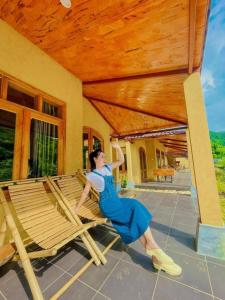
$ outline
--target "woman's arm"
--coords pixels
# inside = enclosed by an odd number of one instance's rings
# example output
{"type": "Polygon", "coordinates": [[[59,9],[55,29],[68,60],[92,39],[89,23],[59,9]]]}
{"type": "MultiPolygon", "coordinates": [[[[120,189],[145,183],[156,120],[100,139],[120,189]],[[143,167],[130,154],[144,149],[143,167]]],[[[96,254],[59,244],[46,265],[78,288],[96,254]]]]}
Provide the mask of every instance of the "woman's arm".
{"type": "Polygon", "coordinates": [[[82,205],[85,201],[88,195],[91,188],[91,185],[89,181],[87,181],[84,189],[81,195],[81,197],[79,201],[79,202],[76,203],[75,208],[75,213],[77,213],[82,205]]]}
{"type": "Polygon", "coordinates": [[[117,167],[118,167],[124,163],[124,155],[121,148],[120,147],[119,143],[117,142],[111,142],[112,147],[117,151],[119,159],[118,161],[112,163],[112,169],[116,168],[117,167]]]}

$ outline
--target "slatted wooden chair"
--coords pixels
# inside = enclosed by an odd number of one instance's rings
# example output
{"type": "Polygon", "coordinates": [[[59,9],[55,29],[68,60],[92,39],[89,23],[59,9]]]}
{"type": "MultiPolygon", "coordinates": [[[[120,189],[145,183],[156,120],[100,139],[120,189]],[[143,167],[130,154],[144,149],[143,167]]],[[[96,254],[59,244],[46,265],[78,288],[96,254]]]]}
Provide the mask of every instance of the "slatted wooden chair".
{"type": "MultiPolygon", "coordinates": [[[[92,227],[96,226],[100,222],[94,221],[84,224],[76,221],[71,212],[65,205],[46,178],[1,183],[0,186],[0,198],[4,211],[6,221],[16,246],[17,254],[14,259],[21,260],[30,287],[33,295],[34,299],[44,299],[32,267],[30,259],[55,255],[60,248],[78,236],[82,239],[92,257],[91,262],[95,261],[98,266],[100,261],[96,253],[97,246],[87,238],[89,237],[87,230],[92,227]],[[19,229],[20,225],[21,225],[33,242],[43,249],[41,250],[28,253],[21,237],[19,229]],[[10,210],[9,201],[13,204],[10,210]],[[54,194],[49,196],[48,192],[52,192],[54,194]],[[62,210],[66,217],[59,211],[62,210]],[[11,209],[14,210],[13,214],[11,209]]],[[[84,266],[74,277],[76,279],[88,266],[84,266]]]]}
{"type": "MultiPolygon", "coordinates": [[[[72,175],[64,175],[49,177],[48,178],[61,198],[65,205],[69,207],[73,212],[73,216],[76,220],[77,217],[74,211],[75,204],[80,200],[84,185],[86,182],[86,178],[84,174],[79,170],[72,175]]],[[[99,198],[98,192],[93,188],[91,188],[90,193],[87,199],[80,208],[78,212],[78,217],[93,221],[97,221],[103,224],[107,225],[107,218],[104,218],[100,211],[98,202],[99,198]]],[[[114,239],[113,238],[114,244],[118,239],[119,235],[116,235],[114,239]]],[[[100,254],[100,258],[102,261],[102,254],[100,254]]]]}

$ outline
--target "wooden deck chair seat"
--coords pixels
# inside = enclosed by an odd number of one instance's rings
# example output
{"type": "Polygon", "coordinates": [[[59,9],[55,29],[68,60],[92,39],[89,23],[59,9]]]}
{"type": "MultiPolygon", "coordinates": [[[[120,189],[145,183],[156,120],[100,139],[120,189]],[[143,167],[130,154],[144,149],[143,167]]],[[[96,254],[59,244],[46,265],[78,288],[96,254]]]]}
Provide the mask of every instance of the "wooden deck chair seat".
{"type": "MultiPolygon", "coordinates": [[[[90,193],[87,199],[83,204],[76,215],[74,211],[75,204],[80,200],[83,189],[86,182],[86,177],[81,171],[77,171],[74,175],[63,175],[59,176],[49,177],[49,179],[52,184],[64,203],[73,211],[73,216],[76,220],[78,216],[79,217],[87,219],[91,221],[96,221],[101,223],[99,224],[107,224],[107,218],[104,218],[100,211],[99,204],[98,205],[99,196],[98,192],[93,188],[91,188],[90,193]]],[[[114,239],[110,242],[111,248],[120,237],[117,233],[114,239]]],[[[102,253],[98,253],[100,260],[105,259],[102,257],[102,253]]],[[[109,249],[108,244],[105,248],[109,249]]]]}
{"type": "Polygon", "coordinates": [[[55,255],[60,248],[72,240],[76,237],[80,236],[91,254],[93,261],[100,265],[99,259],[90,242],[87,238],[87,229],[97,225],[96,220],[85,224],[74,222],[69,211],[60,199],[54,196],[55,191],[48,183],[47,178],[44,179],[10,182],[0,184],[0,198],[4,211],[6,222],[12,234],[18,253],[17,258],[22,262],[34,299],[44,299],[38,284],[30,262],[30,258],[35,258],[55,255]],[[16,220],[19,221],[31,240],[39,246],[43,250],[27,253],[18,229],[16,220]],[[12,203],[16,216],[15,218],[9,206],[9,199],[12,203]],[[47,189],[53,192],[52,199],[48,196],[47,189]],[[61,214],[58,207],[65,212],[66,217],[61,214]]]}

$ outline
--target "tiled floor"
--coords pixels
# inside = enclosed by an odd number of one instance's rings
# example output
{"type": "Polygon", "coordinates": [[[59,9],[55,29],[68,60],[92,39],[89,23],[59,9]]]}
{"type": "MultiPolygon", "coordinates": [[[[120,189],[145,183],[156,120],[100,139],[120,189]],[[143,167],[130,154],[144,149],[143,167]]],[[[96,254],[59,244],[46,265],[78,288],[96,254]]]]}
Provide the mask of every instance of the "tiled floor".
{"type": "Polygon", "coordinates": [[[159,189],[178,190],[190,191],[191,181],[191,174],[189,169],[185,169],[183,170],[176,171],[172,181],[171,183],[171,178],[169,177],[166,178],[166,182],[164,177],[160,177],[160,181],[158,183],[157,181],[153,182],[145,182],[134,186],[138,188],[151,189],[159,189]]]}
{"type": "MultiPolygon", "coordinates": [[[[183,268],[183,274],[178,277],[173,277],[161,272],[157,272],[152,266],[150,258],[145,254],[139,242],[126,246],[119,240],[113,248],[107,254],[108,261],[106,265],[97,267],[93,265],[70,287],[60,299],[99,300],[109,299],[120,300],[126,299],[135,300],[140,299],[145,300],[188,300],[192,299],[199,300],[214,300],[225,299],[225,261],[198,255],[195,251],[195,235],[198,216],[192,204],[190,196],[173,193],[145,192],[136,192],[136,198],[141,200],[153,214],[153,219],[151,226],[155,238],[162,248],[178,262],[183,268]]],[[[68,245],[54,257],[33,261],[34,269],[46,300],[71,277],[90,258],[81,241],[77,240],[68,245]]],[[[32,299],[31,294],[22,269],[15,263],[10,263],[1,268],[0,293],[0,299],[32,299]]],[[[110,228],[100,226],[91,231],[99,246],[103,249],[115,235],[110,228]]]]}

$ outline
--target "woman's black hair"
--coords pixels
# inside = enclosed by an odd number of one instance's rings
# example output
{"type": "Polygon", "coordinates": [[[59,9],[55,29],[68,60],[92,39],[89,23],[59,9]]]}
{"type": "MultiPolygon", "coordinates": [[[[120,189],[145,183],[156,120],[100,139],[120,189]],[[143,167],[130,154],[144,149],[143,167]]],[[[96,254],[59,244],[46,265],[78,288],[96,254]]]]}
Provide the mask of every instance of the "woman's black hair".
{"type": "Polygon", "coordinates": [[[99,147],[98,149],[97,149],[93,151],[89,154],[89,158],[91,169],[92,172],[96,167],[95,161],[94,158],[98,158],[98,157],[102,151],[99,147]]]}

